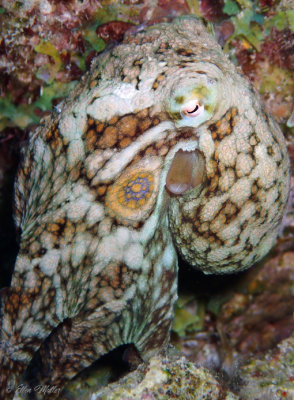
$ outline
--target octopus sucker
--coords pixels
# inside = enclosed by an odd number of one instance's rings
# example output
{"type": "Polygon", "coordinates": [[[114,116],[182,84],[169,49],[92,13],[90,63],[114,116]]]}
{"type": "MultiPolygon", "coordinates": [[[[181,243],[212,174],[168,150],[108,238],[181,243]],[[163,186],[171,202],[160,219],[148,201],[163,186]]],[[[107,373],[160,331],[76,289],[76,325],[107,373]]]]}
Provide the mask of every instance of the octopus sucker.
{"type": "MultiPolygon", "coordinates": [[[[249,81],[238,72],[200,20],[192,16],[184,16],[126,35],[122,43],[103,52],[92,62],[91,69],[65,101],[58,116],[52,116],[31,134],[16,176],[14,201],[15,222],[20,233],[19,248],[10,287],[0,291],[0,399],[11,400],[35,353],[39,351],[41,362],[34,384],[56,386],[61,390],[69,380],[104,354],[125,343],[133,343],[145,361],[168,345],[177,293],[178,253],[190,265],[210,275],[238,272],[250,267],[264,257],[275,243],[288,198],[290,182],[290,165],[285,140],[279,127],[263,108],[249,81]]],[[[36,399],[55,399],[57,392],[42,394],[34,392],[36,399]]]]}

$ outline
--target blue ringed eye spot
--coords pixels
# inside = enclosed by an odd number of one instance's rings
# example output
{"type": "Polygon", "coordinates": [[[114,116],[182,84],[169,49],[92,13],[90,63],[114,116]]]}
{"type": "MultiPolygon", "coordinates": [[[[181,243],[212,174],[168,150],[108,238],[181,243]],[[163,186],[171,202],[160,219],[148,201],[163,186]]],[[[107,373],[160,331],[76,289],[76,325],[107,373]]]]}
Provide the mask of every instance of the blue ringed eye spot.
{"type": "Polygon", "coordinates": [[[124,198],[125,202],[128,202],[133,200],[138,201],[142,199],[145,199],[150,190],[150,182],[147,177],[143,177],[137,176],[134,180],[130,182],[125,186],[124,193],[124,198]]]}
{"type": "Polygon", "coordinates": [[[150,159],[142,161],[137,165],[133,166],[125,171],[109,189],[106,195],[105,203],[108,213],[112,216],[116,216],[124,223],[135,223],[135,222],[146,218],[152,210],[157,198],[159,170],[160,163],[158,159],[152,158],[153,163],[150,168],[150,159]],[[146,163],[148,167],[146,171],[146,163]]]}

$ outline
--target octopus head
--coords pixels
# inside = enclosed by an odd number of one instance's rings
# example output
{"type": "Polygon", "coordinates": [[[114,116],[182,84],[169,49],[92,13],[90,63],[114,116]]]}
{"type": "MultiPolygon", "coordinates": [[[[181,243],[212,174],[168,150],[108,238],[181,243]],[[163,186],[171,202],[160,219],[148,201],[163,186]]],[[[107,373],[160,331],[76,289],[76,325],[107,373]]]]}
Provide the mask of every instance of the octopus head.
{"type": "Polygon", "coordinates": [[[259,260],[268,252],[275,242],[287,200],[289,188],[289,164],[285,143],[277,125],[256,106],[257,102],[248,84],[235,76],[236,86],[232,84],[234,76],[217,74],[211,74],[212,69],[201,71],[178,78],[171,88],[167,103],[167,110],[174,122],[175,129],[183,132],[194,131],[189,143],[182,141],[176,149],[167,174],[166,188],[170,195],[169,210],[169,224],[177,250],[188,263],[206,273],[228,273],[235,272],[248,268],[259,260]],[[267,150],[270,142],[276,153],[267,150]]]}

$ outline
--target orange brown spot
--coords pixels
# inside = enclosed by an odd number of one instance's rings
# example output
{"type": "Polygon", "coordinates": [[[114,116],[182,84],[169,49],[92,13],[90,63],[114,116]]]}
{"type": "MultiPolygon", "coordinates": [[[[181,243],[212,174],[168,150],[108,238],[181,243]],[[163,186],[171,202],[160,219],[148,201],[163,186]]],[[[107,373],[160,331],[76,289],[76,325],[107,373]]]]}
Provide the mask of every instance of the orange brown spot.
{"type": "Polygon", "coordinates": [[[121,118],[117,125],[118,131],[119,129],[119,134],[123,136],[135,136],[136,132],[137,124],[137,118],[131,115],[124,116],[126,117],[121,118]]]}
{"type": "Polygon", "coordinates": [[[114,147],[117,142],[117,130],[115,127],[111,126],[110,126],[106,128],[103,135],[100,139],[98,143],[100,147],[104,149],[114,147]]]}
{"type": "Polygon", "coordinates": [[[123,148],[124,148],[130,145],[131,141],[131,139],[129,138],[125,138],[121,140],[120,143],[120,147],[123,148]]]}
{"type": "Polygon", "coordinates": [[[97,121],[96,124],[96,131],[97,133],[101,133],[104,129],[104,124],[101,122],[97,121]]]}

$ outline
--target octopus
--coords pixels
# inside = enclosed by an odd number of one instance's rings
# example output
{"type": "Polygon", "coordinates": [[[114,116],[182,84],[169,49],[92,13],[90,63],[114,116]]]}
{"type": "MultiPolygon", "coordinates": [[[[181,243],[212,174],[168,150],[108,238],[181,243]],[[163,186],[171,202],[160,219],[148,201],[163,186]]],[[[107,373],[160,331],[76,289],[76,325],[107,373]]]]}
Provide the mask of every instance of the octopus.
{"type": "MultiPolygon", "coordinates": [[[[98,56],[89,71],[64,103],[31,134],[28,146],[24,149],[15,184],[15,222],[19,238],[19,249],[10,286],[1,290],[1,377],[1,399],[11,399],[35,353],[39,350],[43,365],[38,372],[38,383],[62,388],[69,380],[104,354],[121,345],[133,343],[144,361],[167,346],[177,292],[178,257],[206,274],[234,273],[248,268],[264,257],[275,243],[287,201],[289,190],[289,161],[285,140],[277,124],[264,110],[258,96],[246,78],[241,75],[200,21],[192,16],[184,16],[127,34],[121,43],[98,56]]],[[[42,398],[55,399],[58,393],[54,392],[38,395],[42,398]]]]}

